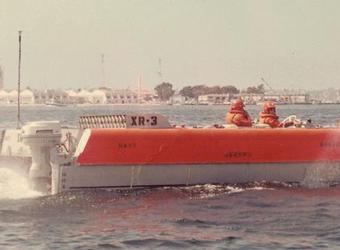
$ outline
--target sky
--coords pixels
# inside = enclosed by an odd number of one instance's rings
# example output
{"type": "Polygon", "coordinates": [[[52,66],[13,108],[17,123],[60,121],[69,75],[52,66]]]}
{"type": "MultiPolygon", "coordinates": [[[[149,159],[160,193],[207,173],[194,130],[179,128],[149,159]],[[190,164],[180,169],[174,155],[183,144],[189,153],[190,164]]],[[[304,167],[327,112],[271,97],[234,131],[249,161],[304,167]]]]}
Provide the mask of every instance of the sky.
{"type": "Polygon", "coordinates": [[[41,89],[46,88],[92,88],[102,86],[114,88],[135,88],[140,75],[145,88],[151,89],[163,81],[172,83],[176,90],[188,85],[204,84],[209,86],[218,85],[234,85],[241,89],[262,83],[261,78],[265,79],[272,88],[319,89],[340,87],[340,1],[334,0],[163,0],[0,0],[0,64],[4,72],[4,84],[6,89],[15,88],[17,83],[18,45],[18,31],[22,29],[22,86],[41,89]],[[160,71],[159,60],[161,60],[161,76],[160,71]],[[104,63],[100,60],[103,53],[104,63]]]}

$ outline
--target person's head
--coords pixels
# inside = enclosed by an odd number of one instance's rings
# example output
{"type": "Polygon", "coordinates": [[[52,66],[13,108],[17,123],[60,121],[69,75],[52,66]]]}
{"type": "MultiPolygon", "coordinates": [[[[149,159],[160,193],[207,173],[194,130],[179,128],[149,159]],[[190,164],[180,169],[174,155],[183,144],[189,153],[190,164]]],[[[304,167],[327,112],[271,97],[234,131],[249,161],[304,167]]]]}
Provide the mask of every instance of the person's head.
{"type": "Polygon", "coordinates": [[[243,99],[238,98],[240,99],[236,99],[232,101],[230,109],[233,110],[238,110],[243,111],[245,106],[242,100],[243,99]]]}
{"type": "Polygon", "coordinates": [[[276,115],[276,107],[275,103],[271,101],[268,101],[264,103],[263,109],[263,113],[267,114],[271,114],[276,115]]]}

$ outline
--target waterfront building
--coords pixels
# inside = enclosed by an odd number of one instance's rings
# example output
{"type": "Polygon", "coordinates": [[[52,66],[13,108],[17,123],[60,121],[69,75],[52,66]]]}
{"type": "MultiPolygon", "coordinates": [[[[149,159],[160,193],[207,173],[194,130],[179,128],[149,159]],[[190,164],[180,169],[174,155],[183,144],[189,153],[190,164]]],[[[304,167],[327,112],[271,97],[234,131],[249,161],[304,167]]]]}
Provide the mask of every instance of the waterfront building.
{"type": "MultiPolygon", "coordinates": [[[[8,91],[2,90],[0,92],[0,103],[3,104],[12,104],[17,103],[18,98],[18,94],[17,90],[8,91]]],[[[20,102],[23,104],[34,104],[35,101],[33,92],[29,89],[23,89],[25,90],[21,91],[20,98],[20,102]]]]}
{"type": "Polygon", "coordinates": [[[309,91],[311,102],[314,103],[326,104],[333,103],[340,103],[340,90],[331,88],[323,90],[315,90],[309,91]]]}
{"type": "Polygon", "coordinates": [[[62,90],[47,89],[45,90],[33,90],[35,102],[36,104],[55,103],[63,104],[70,103],[69,96],[67,92],[62,90]]]}
{"type": "Polygon", "coordinates": [[[1,89],[0,92],[0,102],[1,104],[5,104],[8,103],[8,92],[4,91],[6,90],[1,89]]]}
{"type": "Polygon", "coordinates": [[[174,104],[185,104],[186,100],[186,98],[177,92],[177,93],[174,94],[171,98],[171,103],[174,104]]]}
{"type": "Polygon", "coordinates": [[[263,102],[264,98],[264,94],[245,94],[241,93],[243,94],[238,95],[238,97],[241,97],[245,104],[256,104],[260,102],[263,102]]]}
{"type": "Polygon", "coordinates": [[[264,101],[274,101],[280,104],[306,104],[310,103],[309,95],[305,94],[292,94],[276,95],[272,94],[274,95],[264,95],[264,101]]]}
{"type": "Polygon", "coordinates": [[[89,103],[96,104],[106,104],[107,102],[107,98],[106,93],[105,91],[100,89],[96,89],[89,93],[89,103]]]}
{"type": "Polygon", "coordinates": [[[67,90],[65,91],[68,96],[69,103],[75,104],[79,101],[78,100],[77,92],[73,90],[67,90]]]}
{"type": "Polygon", "coordinates": [[[7,99],[8,100],[7,103],[17,103],[17,101],[18,91],[16,90],[12,90],[8,92],[7,99]]]}
{"type": "Polygon", "coordinates": [[[230,101],[230,94],[208,94],[206,95],[202,95],[198,96],[198,104],[228,104],[230,101]]]}
{"type": "MultiPolygon", "coordinates": [[[[23,104],[34,104],[35,102],[34,95],[33,91],[29,89],[26,89],[20,92],[20,102],[23,104]]],[[[16,91],[15,91],[16,93],[18,92],[16,91]]]]}
{"type": "Polygon", "coordinates": [[[137,93],[137,97],[139,93],[139,103],[148,103],[153,102],[157,99],[156,96],[155,92],[151,90],[144,88],[142,88],[138,90],[131,90],[136,93],[137,93]]]}
{"type": "Polygon", "coordinates": [[[310,96],[307,94],[267,94],[269,93],[263,94],[244,94],[244,93],[239,95],[243,100],[246,104],[257,104],[262,103],[265,101],[273,101],[279,104],[306,104],[310,103],[310,96]]]}
{"type": "Polygon", "coordinates": [[[82,104],[91,103],[90,101],[91,97],[90,97],[91,95],[89,91],[84,89],[81,89],[78,93],[77,91],[76,99],[77,97],[77,102],[75,103],[82,104]]]}
{"type": "Polygon", "coordinates": [[[106,96],[104,91],[100,90],[94,90],[92,91],[84,89],[81,89],[77,91],[71,90],[66,90],[65,93],[68,96],[60,103],[86,104],[105,104],[106,102],[106,96]]]}
{"type": "Polygon", "coordinates": [[[122,89],[118,90],[113,90],[112,93],[112,103],[119,104],[134,104],[138,103],[138,94],[135,92],[129,89],[122,89]]]}
{"type": "Polygon", "coordinates": [[[311,102],[310,100],[310,96],[307,94],[304,94],[300,95],[289,95],[288,97],[290,101],[291,104],[306,104],[311,102]]]}

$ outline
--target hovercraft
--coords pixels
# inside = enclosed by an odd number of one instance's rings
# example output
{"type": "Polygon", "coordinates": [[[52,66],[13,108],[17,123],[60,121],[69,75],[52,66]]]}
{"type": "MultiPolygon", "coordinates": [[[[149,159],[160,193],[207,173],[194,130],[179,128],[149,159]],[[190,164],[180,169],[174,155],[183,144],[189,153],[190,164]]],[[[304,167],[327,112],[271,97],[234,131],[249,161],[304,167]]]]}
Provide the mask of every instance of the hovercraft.
{"type": "MultiPolygon", "coordinates": [[[[263,126],[257,126],[250,128],[240,128],[231,125],[202,128],[177,127],[171,125],[164,116],[156,114],[146,115],[120,115],[86,116],[80,118],[78,129],[61,128],[60,122],[54,121],[31,122],[19,130],[6,130],[3,134],[1,142],[1,151],[2,159],[27,159],[22,163],[27,166],[28,176],[38,189],[51,185],[51,193],[54,194],[70,190],[86,188],[125,188],[182,185],[237,183],[264,181],[294,182],[299,183],[304,181],[312,169],[323,167],[334,169],[340,166],[340,128],[278,128],[274,129],[263,126]]],[[[340,174],[334,174],[330,181],[340,181],[340,174]]]]}

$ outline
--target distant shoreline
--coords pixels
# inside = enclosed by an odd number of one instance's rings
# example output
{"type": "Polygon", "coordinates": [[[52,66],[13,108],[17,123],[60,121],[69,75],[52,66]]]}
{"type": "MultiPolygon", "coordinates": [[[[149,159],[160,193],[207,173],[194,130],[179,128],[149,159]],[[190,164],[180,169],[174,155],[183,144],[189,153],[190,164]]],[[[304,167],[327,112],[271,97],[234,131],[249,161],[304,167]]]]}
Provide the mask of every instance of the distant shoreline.
{"type": "MultiPolygon", "coordinates": [[[[56,105],[36,104],[20,104],[20,106],[28,107],[32,106],[33,107],[55,107],[59,108],[72,107],[81,107],[94,106],[92,107],[99,106],[151,106],[228,106],[231,104],[180,104],[176,104],[156,103],[158,104],[152,103],[146,103],[140,104],[136,103],[122,104],[118,103],[98,104],[91,104],[88,103],[84,104],[64,104],[61,106],[56,105]]],[[[288,103],[277,103],[275,104],[279,106],[284,105],[284,106],[289,105],[293,106],[295,105],[299,106],[304,105],[311,105],[315,106],[324,105],[340,105],[340,103],[296,103],[292,104],[288,103]]],[[[15,107],[18,105],[16,104],[0,104],[0,107],[15,107]]],[[[245,104],[248,106],[260,106],[263,104],[245,104]]]]}

